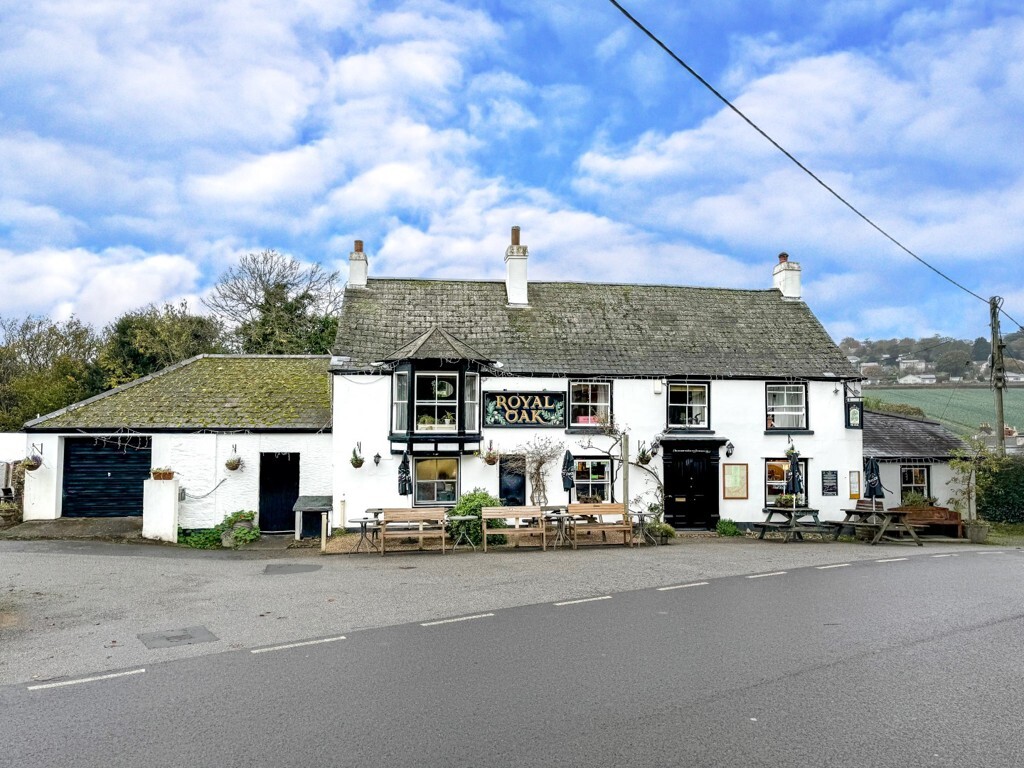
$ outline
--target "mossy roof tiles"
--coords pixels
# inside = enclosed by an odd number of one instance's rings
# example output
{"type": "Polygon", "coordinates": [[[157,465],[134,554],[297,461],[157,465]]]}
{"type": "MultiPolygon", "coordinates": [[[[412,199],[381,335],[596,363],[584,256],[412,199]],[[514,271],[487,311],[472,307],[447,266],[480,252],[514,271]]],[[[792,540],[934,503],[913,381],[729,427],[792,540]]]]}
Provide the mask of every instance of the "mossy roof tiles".
{"type": "Polygon", "coordinates": [[[217,430],[330,431],[331,422],[329,356],[311,356],[203,355],[175,365],[156,373],[29,422],[25,429],[50,431],[69,429],[101,430],[114,429],[194,431],[217,430]]]}
{"type": "Polygon", "coordinates": [[[333,370],[366,370],[437,327],[485,357],[502,362],[505,373],[630,376],[659,376],[860,378],[804,302],[783,299],[778,290],[742,290],[649,285],[534,282],[529,283],[529,308],[508,307],[504,281],[467,281],[370,278],[366,287],[346,290],[334,353],[349,360],[336,361],[333,370]]]}

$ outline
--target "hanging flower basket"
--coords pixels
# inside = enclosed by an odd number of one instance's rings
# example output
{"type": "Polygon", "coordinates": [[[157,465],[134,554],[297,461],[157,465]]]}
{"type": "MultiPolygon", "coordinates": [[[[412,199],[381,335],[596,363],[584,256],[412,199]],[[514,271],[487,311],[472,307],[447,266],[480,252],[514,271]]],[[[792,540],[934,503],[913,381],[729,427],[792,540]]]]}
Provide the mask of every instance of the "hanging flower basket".
{"type": "Polygon", "coordinates": [[[490,450],[483,454],[483,459],[486,464],[491,465],[495,465],[499,460],[499,454],[495,451],[490,450]]]}
{"type": "Polygon", "coordinates": [[[27,471],[34,471],[38,469],[42,466],[43,460],[41,456],[37,454],[31,454],[22,461],[22,467],[27,471]]]}
{"type": "Polygon", "coordinates": [[[150,471],[153,480],[173,480],[175,472],[169,468],[155,468],[150,471]]]}
{"type": "Polygon", "coordinates": [[[243,466],[243,461],[241,457],[237,455],[230,455],[225,462],[225,468],[230,471],[235,471],[239,469],[243,466]]]}

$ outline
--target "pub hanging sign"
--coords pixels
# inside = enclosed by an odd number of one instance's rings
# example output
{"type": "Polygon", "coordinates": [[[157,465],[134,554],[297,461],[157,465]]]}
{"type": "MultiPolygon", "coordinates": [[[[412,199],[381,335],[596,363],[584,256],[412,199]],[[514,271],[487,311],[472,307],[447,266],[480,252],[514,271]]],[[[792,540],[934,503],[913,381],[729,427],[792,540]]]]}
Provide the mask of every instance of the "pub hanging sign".
{"type": "Polygon", "coordinates": [[[565,427],[565,392],[485,392],[483,427],[565,427]]]}

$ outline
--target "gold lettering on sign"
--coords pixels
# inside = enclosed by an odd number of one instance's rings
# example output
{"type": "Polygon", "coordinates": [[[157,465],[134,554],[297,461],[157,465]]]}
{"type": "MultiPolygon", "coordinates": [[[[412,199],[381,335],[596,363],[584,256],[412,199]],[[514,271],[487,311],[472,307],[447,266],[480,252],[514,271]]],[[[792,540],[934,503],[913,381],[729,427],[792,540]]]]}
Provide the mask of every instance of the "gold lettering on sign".
{"type": "Polygon", "coordinates": [[[507,406],[506,405],[506,397],[503,395],[498,395],[495,399],[496,407],[500,409],[505,410],[507,406]]]}

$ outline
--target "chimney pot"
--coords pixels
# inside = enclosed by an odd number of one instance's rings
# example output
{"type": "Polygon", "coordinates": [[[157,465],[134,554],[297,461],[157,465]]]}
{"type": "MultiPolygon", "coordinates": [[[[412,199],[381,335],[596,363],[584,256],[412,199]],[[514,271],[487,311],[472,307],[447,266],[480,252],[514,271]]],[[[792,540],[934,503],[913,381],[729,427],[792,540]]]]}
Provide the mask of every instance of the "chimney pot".
{"type": "Polygon", "coordinates": [[[773,287],[781,292],[783,298],[789,300],[801,300],[801,268],[798,263],[789,261],[789,255],[783,252],[778,255],[778,263],[773,270],[773,287]]]}
{"type": "Polygon", "coordinates": [[[363,241],[358,239],[354,241],[354,251],[358,253],[363,253],[363,241]]]}
{"type": "Polygon", "coordinates": [[[515,246],[520,245],[520,226],[513,226],[511,230],[511,244],[515,246]]]}
{"type": "Polygon", "coordinates": [[[788,262],[789,257],[787,253],[783,252],[778,254],[779,263],[784,263],[788,262]]]}

